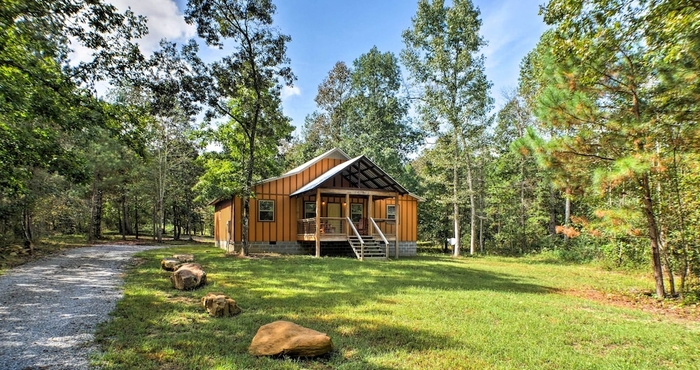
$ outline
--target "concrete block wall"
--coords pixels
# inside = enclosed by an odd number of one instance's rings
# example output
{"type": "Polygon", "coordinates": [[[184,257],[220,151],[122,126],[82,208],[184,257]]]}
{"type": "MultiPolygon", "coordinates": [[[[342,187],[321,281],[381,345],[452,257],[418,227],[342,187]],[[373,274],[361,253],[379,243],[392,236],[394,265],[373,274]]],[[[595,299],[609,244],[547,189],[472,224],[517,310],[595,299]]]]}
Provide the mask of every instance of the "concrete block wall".
{"type": "MultiPolygon", "coordinates": [[[[276,242],[275,244],[271,244],[268,242],[251,242],[249,246],[249,251],[252,253],[275,253],[295,255],[300,255],[313,254],[316,249],[305,246],[297,242],[294,241],[290,242],[276,242]]],[[[417,243],[414,241],[401,241],[399,244],[399,257],[408,257],[417,255],[417,243]]],[[[216,241],[215,243],[216,247],[226,250],[229,252],[239,252],[241,247],[240,243],[231,245],[226,241],[216,241]]],[[[391,257],[393,257],[395,252],[394,245],[390,245],[389,252],[391,257]]]]}
{"type": "Polygon", "coordinates": [[[400,241],[399,244],[399,257],[405,257],[416,256],[417,254],[417,242],[413,241],[400,241]]]}

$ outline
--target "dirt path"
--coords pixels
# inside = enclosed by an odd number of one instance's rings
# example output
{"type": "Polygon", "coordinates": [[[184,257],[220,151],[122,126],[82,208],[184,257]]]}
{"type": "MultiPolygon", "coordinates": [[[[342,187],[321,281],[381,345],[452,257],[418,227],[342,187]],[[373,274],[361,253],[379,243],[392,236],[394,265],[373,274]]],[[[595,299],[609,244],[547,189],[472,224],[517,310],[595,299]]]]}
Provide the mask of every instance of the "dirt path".
{"type": "Polygon", "coordinates": [[[125,245],[103,245],[92,247],[74,249],[17,267],[0,277],[0,369],[52,369],[87,369],[89,353],[95,350],[92,341],[97,324],[108,319],[108,315],[122,295],[122,282],[121,275],[133,254],[139,251],[160,247],[125,245]]]}

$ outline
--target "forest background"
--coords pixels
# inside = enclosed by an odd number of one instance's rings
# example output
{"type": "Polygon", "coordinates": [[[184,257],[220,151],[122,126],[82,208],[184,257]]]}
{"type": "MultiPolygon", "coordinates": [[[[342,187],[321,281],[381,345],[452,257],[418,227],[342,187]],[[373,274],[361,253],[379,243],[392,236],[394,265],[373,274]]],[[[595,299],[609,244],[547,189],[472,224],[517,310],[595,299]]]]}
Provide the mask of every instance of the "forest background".
{"type": "Polygon", "coordinates": [[[0,15],[0,230],[3,258],[21,245],[29,254],[40,239],[76,233],[95,241],[109,231],[161,240],[209,232],[212,221],[211,199],[235,194],[249,201],[254,182],[276,175],[336,146],[352,156],[365,154],[407,188],[427,200],[419,205],[419,239],[442,246],[448,238],[457,237],[451,253],[519,256],[544,252],[563,262],[598,262],[609,268],[653,267],[657,296],[697,300],[700,273],[698,193],[700,189],[698,107],[700,60],[700,6],[696,1],[552,0],[539,9],[549,28],[522,62],[518,87],[504,96],[504,105],[495,111],[491,84],[485,72],[480,13],[470,0],[419,0],[409,27],[401,35],[405,47],[397,54],[374,47],[350,61],[338,61],[318,87],[315,104],[298,135],[281,109],[281,92],[296,80],[285,51],[291,37],[274,25],[275,4],[268,0],[189,0],[184,17],[195,28],[199,40],[177,45],[164,39],[153,55],[143,55],[137,43],[147,32],[145,18],[98,1],[1,0],[0,15]],[[223,57],[210,63],[201,58],[201,48],[221,48],[223,57]],[[69,58],[77,47],[93,51],[87,61],[73,62],[69,58]],[[96,89],[106,82],[111,86],[108,94],[99,96],[96,89]]]}

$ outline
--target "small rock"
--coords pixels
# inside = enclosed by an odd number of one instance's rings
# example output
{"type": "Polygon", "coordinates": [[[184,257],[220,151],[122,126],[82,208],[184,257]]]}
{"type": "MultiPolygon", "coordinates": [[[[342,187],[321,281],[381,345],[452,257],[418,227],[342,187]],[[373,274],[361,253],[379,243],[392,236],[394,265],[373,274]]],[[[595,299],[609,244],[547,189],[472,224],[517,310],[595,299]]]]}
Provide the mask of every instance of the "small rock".
{"type": "Polygon", "coordinates": [[[176,259],[179,261],[184,263],[189,262],[194,262],[194,255],[190,254],[174,254],[176,255],[172,255],[172,258],[176,259]]]}
{"type": "Polygon", "coordinates": [[[170,271],[174,271],[178,268],[181,263],[182,262],[177,259],[171,258],[161,259],[161,267],[163,270],[170,271]]]}
{"type": "Polygon", "coordinates": [[[227,317],[234,316],[241,313],[241,309],[237,306],[236,301],[227,296],[222,293],[217,293],[210,292],[206,296],[202,297],[201,302],[211,316],[216,317],[227,317]]]}
{"type": "Polygon", "coordinates": [[[323,333],[303,327],[291,322],[280,320],[260,327],[252,341],[248,351],[253,355],[258,356],[265,356],[284,355],[302,357],[312,357],[322,355],[329,352],[334,348],[330,337],[323,333]]]}

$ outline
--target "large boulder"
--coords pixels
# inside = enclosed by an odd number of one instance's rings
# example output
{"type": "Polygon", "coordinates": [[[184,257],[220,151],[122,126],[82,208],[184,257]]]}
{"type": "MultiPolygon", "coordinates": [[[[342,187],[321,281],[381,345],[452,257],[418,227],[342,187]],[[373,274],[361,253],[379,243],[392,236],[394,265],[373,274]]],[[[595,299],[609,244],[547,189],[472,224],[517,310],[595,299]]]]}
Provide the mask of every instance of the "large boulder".
{"type": "Polygon", "coordinates": [[[206,284],[206,274],[199,263],[188,263],[180,266],[171,276],[171,282],[176,289],[183,290],[188,290],[195,289],[205,284],[206,284]]]}
{"type": "Polygon", "coordinates": [[[179,267],[182,262],[177,259],[173,258],[165,258],[161,260],[161,267],[163,270],[170,271],[175,271],[179,267]]]}
{"type": "Polygon", "coordinates": [[[257,356],[265,356],[284,355],[302,357],[312,357],[322,355],[329,352],[334,348],[330,337],[323,333],[303,327],[291,322],[279,320],[272,323],[261,326],[258,330],[249,348],[250,353],[257,356]]]}
{"type": "Polygon", "coordinates": [[[202,297],[201,302],[211,316],[216,317],[227,317],[234,316],[241,313],[241,309],[237,306],[236,301],[227,296],[222,293],[217,293],[210,292],[206,296],[202,297]]]}

